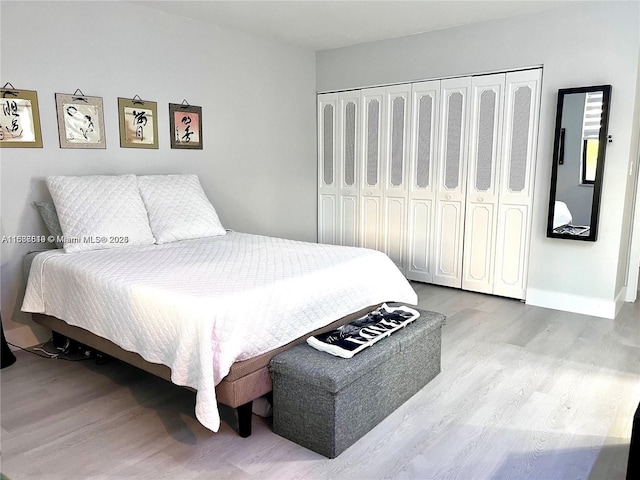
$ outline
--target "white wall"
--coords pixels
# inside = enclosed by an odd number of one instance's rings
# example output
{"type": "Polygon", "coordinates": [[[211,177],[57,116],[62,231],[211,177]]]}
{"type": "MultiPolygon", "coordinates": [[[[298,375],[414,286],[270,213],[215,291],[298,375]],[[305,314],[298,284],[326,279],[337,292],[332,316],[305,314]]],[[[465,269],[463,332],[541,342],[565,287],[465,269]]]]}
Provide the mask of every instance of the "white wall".
{"type": "Polygon", "coordinates": [[[632,193],[629,187],[631,141],[638,60],[638,38],[640,34],[640,3],[607,1],[566,7],[538,13],[340,49],[317,52],[317,85],[319,92],[494,71],[540,65],[544,66],[534,206],[533,227],[527,297],[527,301],[539,305],[605,316],[614,316],[615,300],[622,294],[622,285],[617,281],[623,243],[629,242],[621,237],[625,201],[632,193]],[[598,241],[594,243],[546,238],[546,227],[557,89],[599,84],[612,84],[612,99],[609,132],[615,140],[607,147],[598,241]]]}
{"type": "MultiPolygon", "coordinates": [[[[630,153],[630,162],[629,189],[635,191],[635,198],[628,198],[628,203],[626,207],[623,222],[624,226],[621,239],[623,243],[627,235],[631,238],[626,262],[621,262],[619,266],[619,281],[625,284],[626,292],[625,301],[632,302],[636,301],[639,287],[640,251],[640,168],[638,168],[640,161],[640,49],[639,47],[638,76],[636,86],[636,99],[634,111],[634,119],[632,127],[632,145],[630,153]]],[[[623,244],[620,249],[625,249],[623,244]]],[[[638,42],[640,46],[640,36],[638,42]]]]}
{"type": "MultiPolygon", "coordinates": [[[[49,198],[43,178],[52,174],[197,173],[224,225],[234,230],[316,241],[315,76],[315,56],[313,52],[123,2],[4,2],[0,3],[1,27],[1,80],[23,89],[38,91],[44,149],[1,149],[1,235],[43,234],[44,228],[31,201],[49,198]],[[59,149],[54,93],[73,93],[78,87],[87,95],[104,98],[107,150],[59,149]],[[132,97],[137,94],[144,99],[158,102],[159,150],[125,149],[119,146],[117,97],[132,97]],[[183,99],[203,108],[203,151],[170,150],[168,103],[181,103],[183,99]]],[[[44,246],[2,244],[2,319],[9,339],[23,345],[36,343],[29,315],[19,312],[22,294],[21,260],[26,251],[44,246]]],[[[36,329],[38,340],[46,340],[45,331],[36,329]]]]}

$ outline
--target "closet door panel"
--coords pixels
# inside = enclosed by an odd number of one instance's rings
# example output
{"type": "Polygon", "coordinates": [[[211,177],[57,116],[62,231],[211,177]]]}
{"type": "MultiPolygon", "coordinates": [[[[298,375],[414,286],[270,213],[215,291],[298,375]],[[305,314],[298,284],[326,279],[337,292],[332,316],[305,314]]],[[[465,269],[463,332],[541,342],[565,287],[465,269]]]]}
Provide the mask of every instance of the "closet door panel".
{"type": "Polygon", "coordinates": [[[524,299],[525,295],[530,240],[536,153],[540,95],[541,69],[507,73],[506,84],[503,159],[500,175],[498,214],[498,226],[496,244],[495,279],[493,293],[510,297],[524,299]]]}
{"type": "Polygon", "coordinates": [[[380,197],[374,197],[364,194],[361,200],[361,215],[360,217],[362,234],[360,238],[360,246],[376,250],[381,250],[381,236],[382,214],[382,202],[380,197]]]}
{"type": "Polygon", "coordinates": [[[501,149],[502,121],[505,74],[479,76],[472,78],[471,106],[469,136],[469,156],[467,176],[467,186],[464,243],[462,288],[468,290],[489,293],[493,292],[493,269],[495,254],[495,242],[497,226],[498,185],[501,149]]]}
{"type": "Polygon", "coordinates": [[[320,222],[318,243],[334,244],[338,244],[337,239],[337,214],[336,195],[324,194],[320,194],[320,209],[319,218],[320,222]]]}
{"type": "Polygon", "coordinates": [[[323,94],[318,96],[317,108],[318,122],[318,172],[319,194],[318,203],[319,207],[318,218],[318,243],[335,244],[339,243],[339,229],[338,198],[339,194],[337,174],[337,144],[338,130],[337,126],[338,94],[323,94]]]}
{"type": "Polygon", "coordinates": [[[432,227],[433,217],[433,201],[420,199],[411,199],[409,207],[410,211],[409,220],[409,238],[407,270],[407,276],[409,279],[427,282],[431,282],[432,276],[432,235],[433,231],[432,227]]]}
{"type": "Polygon", "coordinates": [[[404,262],[404,242],[406,237],[405,233],[406,227],[405,217],[406,211],[406,199],[399,197],[389,197],[385,199],[385,237],[386,253],[397,266],[402,269],[404,262]]]}
{"type": "Polygon", "coordinates": [[[368,248],[379,250],[383,250],[382,226],[383,222],[383,157],[385,150],[383,123],[385,116],[385,88],[362,89],[362,104],[363,112],[361,126],[361,137],[362,166],[360,174],[360,210],[359,245],[368,248]]]}
{"type": "Polygon", "coordinates": [[[411,113],[411,144],[409,166],[409,210],[408,227],[407,266],[406,274],[409,279],[432,283],[433,277],[433,232],[435,201],[438,145],[437,140],[439,114],[440,81],[432,81],[412,84],[411,113]]]}
{"type": "Polygon", "coordinates": [[[405,268],[405,253],[407,234],[406,226],[407,210],[407,170],[410,135],[410,107],[411,85],[402,85],[385,88],[385,121],[384,125],[385,141],[385,154],[383,158],[384,171],[383,236],[383,249],[400,269],[404,274],[405,268]]]}
{"type": "Polygon", "coordinates": [[[460,288],[462,283],[462,248],[465,213],[466,179],[468,112],[468,102],[471,85],[471,77],[441,80],[440,134],[437,179],[434,264],[433,283],[460,288]]]}
{"type": "Polygon", "coordinates": [[[407,163],[409,139],[409,118],[410,105],[409,101],[410,85],[403,85],[398,87],[390,87],[386,88],[387,150],[385,170],[385,194],[391,194],[404,195],[406,189],[407,163]]]}
{"type": "Polygon", "coordinates": [[[342,195],[340,197],[340,213],[341,223],[340,227],[341,233],[341,245],[350,246],[357,246],[358,214],[358,196],[342,195]]]}
{"type": "Polygon", "coordinates": [[[358,246],[358,215],[359,195],[358,176],[360,168],[359,122],[361,113],[360,100],[360,91],[342,93],[339,97],[339,116],[338,120],[339,132],[339,148],[337,164],[339,168],[339,209],[338,213],[340,232],[339,239],[341,245],[352,246],[358,246]]]}
{"type": "Polygon", "coordinates": [[[525,254],[527,250],[528,242],[527,235],[528,231],[527,227],[530,209],[527,205],[503,205],[501,207],[501,232],[502,236],[498,250],[500,257],[500,261],[496,266],[496,294],[517,298],[524,298],[523,279],[525,272],[525,254]]]}
{"type": "Polygon", "coordinates": [[[460,260],[462,253],[462,243],[463,225],[461,221],[463,217],[462,212],[464,205],[462,201],[457,201],[450,200],[438,202],[438,210],[436,214],[438,221],[436,226],[437,234],[435,241],[435,250],[437,253],[435,257],[435,266],[434,283],[441,285],[450,286],[460,288],[460,260]]]}
{"type": "Polygon", "coordinates": [[[462,288],[467,290],[491,293],[493,276],[493,257],[492,253],[494,245],[496,220],[494,204],[489,203],[485,204],[473,203],[467,205],[466,210],[464,256],[464,274],[462,288]]]}

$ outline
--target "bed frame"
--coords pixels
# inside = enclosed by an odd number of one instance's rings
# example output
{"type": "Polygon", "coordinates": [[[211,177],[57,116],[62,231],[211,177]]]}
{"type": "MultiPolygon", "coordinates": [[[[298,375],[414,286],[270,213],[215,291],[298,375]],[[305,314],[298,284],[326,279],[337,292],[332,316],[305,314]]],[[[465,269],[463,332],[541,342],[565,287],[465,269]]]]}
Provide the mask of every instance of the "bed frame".
{"type": "MultiPolygon", "coordinates": [[[[219,403],[233,408],[237,411],[238,421],[238,432],[241,437],[245,438],[251,435],[252,405],[254,400],[272,391],[272,383],[268,367],[270,359],[277,354],[303,342],[311,335],[325,332],[356,319],[380,305],[374,305],[366,308],[337,320],[326,326],[309,333],[283,346],[250,359],[234,363],[231,368],[229,373],[216,387],[216,396],[219,403]]],[[[58,318],[33,312],[32,317],[35,322],[71,339],[75,340],[90,347],[170,382],[171,370],[167,366],[146,361],[139,354],[125,350],[114,343],[79,327],[71,325],[58,318]]]]}

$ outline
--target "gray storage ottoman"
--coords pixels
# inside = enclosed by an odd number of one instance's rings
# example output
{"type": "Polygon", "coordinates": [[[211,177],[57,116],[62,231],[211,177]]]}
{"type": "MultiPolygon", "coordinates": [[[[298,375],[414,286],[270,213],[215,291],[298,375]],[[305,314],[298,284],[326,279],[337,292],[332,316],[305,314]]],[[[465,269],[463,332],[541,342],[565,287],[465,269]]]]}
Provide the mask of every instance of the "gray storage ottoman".
{"type": "Polygon", "coordinates": [[[273,384],[273,428],[275,433],[330,458],[336,457],[359,439],[423,387],[440,372],[441,329],[446,317],[439,313],[420,310],[420,317],[402,329],[376,343],[349,359],[340,358],[314,349],[306,344],[297,346],[276,356],[271,360],[270,367],[273,384]]]}

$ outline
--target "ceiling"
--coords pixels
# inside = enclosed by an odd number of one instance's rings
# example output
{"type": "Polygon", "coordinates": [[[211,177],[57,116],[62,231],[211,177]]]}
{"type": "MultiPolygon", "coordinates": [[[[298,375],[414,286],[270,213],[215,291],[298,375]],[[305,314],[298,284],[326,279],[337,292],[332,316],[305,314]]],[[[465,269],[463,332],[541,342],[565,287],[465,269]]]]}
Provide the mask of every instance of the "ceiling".
{"type": "Polygon", "coordinates": [[[519,1],[499,0],[488,1],[478,0],[348,1],[307,1],[303,0],[275,1],[174,0],[164,1],[149,0],[131,2],[136,4],[209,23],[275,39],[290,44],[318,51],[464,25],[494,19],[526,14],[572,4],[577,7],[579,2],[568,0],[519,1]]]}

